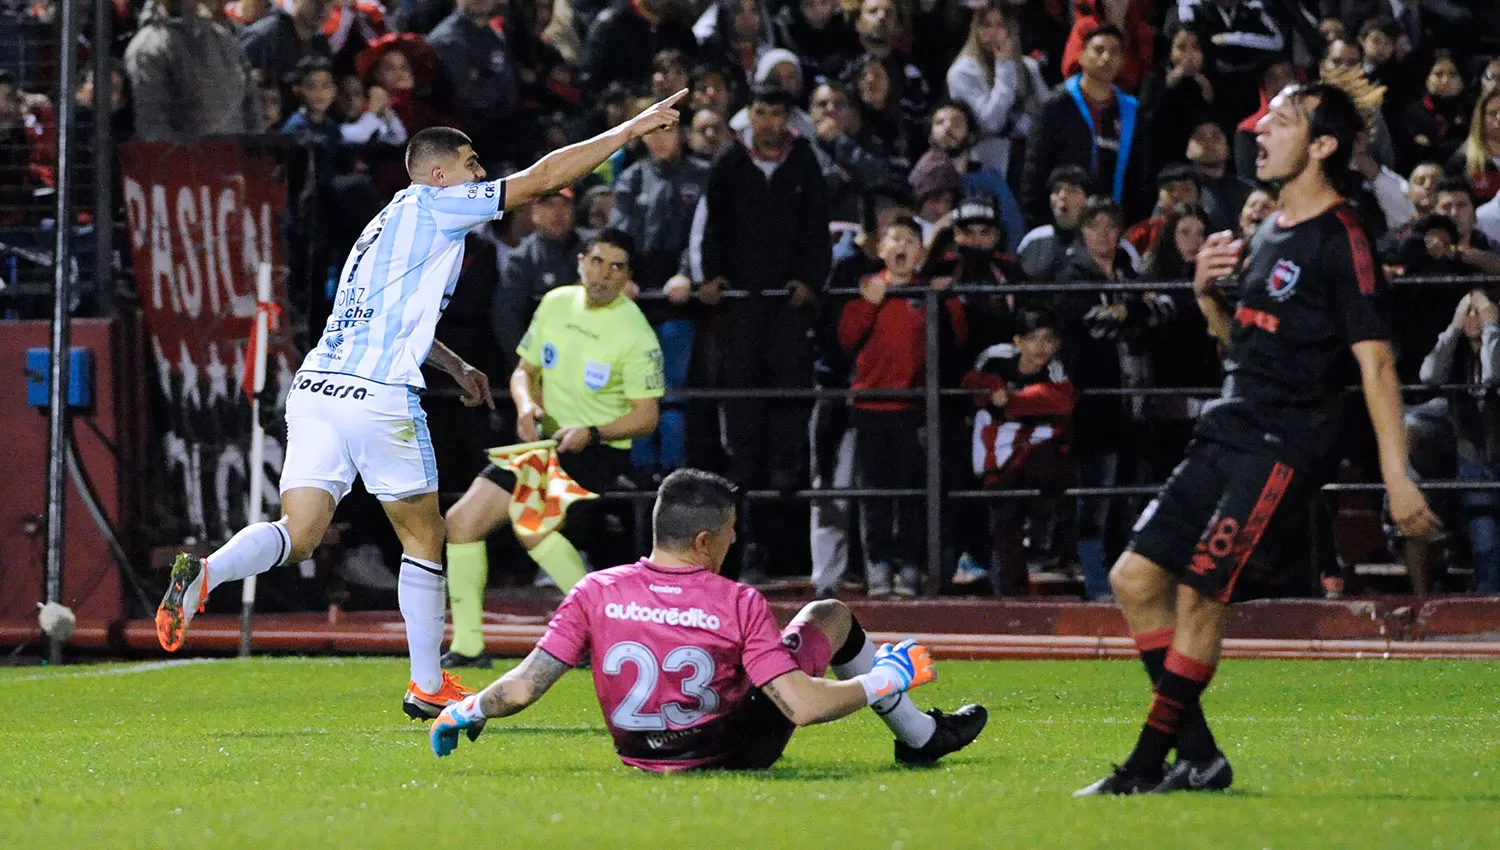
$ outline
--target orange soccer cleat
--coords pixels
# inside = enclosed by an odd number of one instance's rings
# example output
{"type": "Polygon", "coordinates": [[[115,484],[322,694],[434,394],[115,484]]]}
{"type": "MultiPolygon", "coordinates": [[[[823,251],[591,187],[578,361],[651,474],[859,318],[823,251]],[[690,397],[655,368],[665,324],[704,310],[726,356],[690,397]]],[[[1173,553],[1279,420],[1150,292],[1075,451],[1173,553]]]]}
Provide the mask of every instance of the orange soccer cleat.
{"type": "Polygon", "coordinates": [[[188,624],[194,614],[203,610],[208,594],[208,567],[206,559],[185,553],[175,556],[171,571],[171,581],[154,618],[160,645],[168,652],[175,652],[182,646],[188,624]]]}
{"type": "Polygon", "coordinates": [[[446,706],[456,703],[474,693],[472,689],[466,688],[458,677],[443,670],[441,687],[434,693],[427,693],[418,688],[415,682],[411,681],[402,702],[403,713],[415,720],[431,720],[437,717],[446,706]]]}

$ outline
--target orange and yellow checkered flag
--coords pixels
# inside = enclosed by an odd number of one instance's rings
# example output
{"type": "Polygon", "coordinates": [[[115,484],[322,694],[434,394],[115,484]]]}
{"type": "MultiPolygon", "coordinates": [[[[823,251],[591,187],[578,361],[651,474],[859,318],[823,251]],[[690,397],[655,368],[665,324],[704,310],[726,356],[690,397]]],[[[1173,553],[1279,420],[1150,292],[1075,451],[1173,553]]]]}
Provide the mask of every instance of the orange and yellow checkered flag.
{"type": "Polygon", "coordinates": [[[560,466],[554,439],[492,448],[486,452],[490,461],[513,472],[517,477],[508,514],[519,539],[540,538],[558,529],[568,508],[573,502],[584,499],[598,499],[598,495],[578,485],[560,466]]]}

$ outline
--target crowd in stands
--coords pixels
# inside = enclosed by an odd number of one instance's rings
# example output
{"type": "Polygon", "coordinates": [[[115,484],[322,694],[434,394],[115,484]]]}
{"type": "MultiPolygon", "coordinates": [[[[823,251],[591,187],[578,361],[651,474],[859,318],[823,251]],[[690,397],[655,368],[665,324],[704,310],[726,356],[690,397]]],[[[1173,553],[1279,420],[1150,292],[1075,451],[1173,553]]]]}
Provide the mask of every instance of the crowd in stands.
{"type": "MultiPolygon", "coordinates": [[[[575,281],[578,249],[591,230],[619,226],[635,239],[634,288],[661,338],[670,387],[919,389],[926,377],[925,301],[901,294],[909,286],[942,288],[938,371],[944,387],[973,389],[972,398],[944,398],[941,446],[945,488],[1042,488],[1045,500],[953,500],[944,512],[949,576],[957,587],[1026,595],[1030,564],[1077,565],[1090,599],[1108,595],[1107,570],[1139,505],[1123,499],[1065,499],[1062,489],[1161,482],[1181,456],[1204,397],[1089,394],[1098,389],[1216,386],[1219,355],[1188,292],[1098,292],[1097,283],[1187,280],[1205,235],[1228,229],[1248,236],[1277,209],[1273,193],[1255,183],[1255,127],[1271,97],[1291,82],[1321,78],[1348,88],[1370,112],[1347,186],[1389,276],[1500,274],[1500,61],[1486,32],[1488,3],[1455,0],[753,0],[409,0],[387,8],[369,0],[150,1],[139,10],[120,0],[115,87],[118,137],[185,142],[206,136],[283,133],[310,150],[298,218],[321,220],[296,274],[314,306],[361,226],[406,181],[400,148],[414,132],[441,123],[466,130],[490,175],[505,175],[557,147],[601,131],[675,90],[689,88],[681,133],[649,137],[573,188],[510,215],[473,241],[464,284],[497,345],[496,368],[507,371],[537,295],[575,281]],[[1077,290],[1028,296],[955,294],[954,285],[1079,283],[1077,290]]],[[[642,482],[684,463],[719,467],[746,488],[923,487],[926,426],[920,399],[738,399],[712,409],[668,402],[659,434],[634,452],[642,482]]],[[[1399,287],[1394,297],[1404,380],[1464,389],[1413,395],[1413,435],[1431,449],[1422,474],[1493,481],[1500,477],[1500,337],[1493,283],[1399,287]]],[[[837,594],[851,578],[875,596],[920,593],[924,515],[920,500],[817,501],[811,508],[813,579],[819,594],[837,594]]],[[[0,69],[0,224],[43,215],[31,201],[50,180],[47,81],[0,69]]],[[[1500,591],[1500,537],[1493,494],[1475,493],[1449,506],[1477,590],[1500,591]]],[[[743,578],[776,572],[788,539],[806,539],[806,512],[758,502],[745,518],[743,578]]],[[[6,11],[12,21],[45,14],[44,3],[6,11]]],[[[93,76],[85,71],[79,103],[91,105],[93,76]]]]}

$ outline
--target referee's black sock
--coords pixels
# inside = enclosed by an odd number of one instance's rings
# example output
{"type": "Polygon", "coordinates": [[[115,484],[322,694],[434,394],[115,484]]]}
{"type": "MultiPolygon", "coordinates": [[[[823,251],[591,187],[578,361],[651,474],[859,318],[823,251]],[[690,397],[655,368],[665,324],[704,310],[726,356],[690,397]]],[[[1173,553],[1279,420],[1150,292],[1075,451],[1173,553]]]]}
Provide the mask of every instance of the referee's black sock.
{"type": "Polygon", "coordinates": [[[1190,709],[1197,709],[1200,696],[1211,680],[1214,673],[1214,667],[1168,649],[1163,665],[1163,672],[1157,683],[1153,702],[1136,747],[1123,767],[1129,772],[1146,775],[1159,775],[1167,755],[1178,742],[1179,732],[1190,709]]]}
{"type": "MultiPolygon", "coordinates": [[[[1213,759],[1219,751],[1216,741],[1208,725],[1199,702],[1185,708],[1178,724],[1177,748],[1179,757],[1191,761],[1205,761],[1213,759]]],[[[1143,664],[1154,689],[1162,677],[1166,657],[1175,632],[1171,627],[1157,631],[1140,633],[1133,636],[1143,664]]]]}

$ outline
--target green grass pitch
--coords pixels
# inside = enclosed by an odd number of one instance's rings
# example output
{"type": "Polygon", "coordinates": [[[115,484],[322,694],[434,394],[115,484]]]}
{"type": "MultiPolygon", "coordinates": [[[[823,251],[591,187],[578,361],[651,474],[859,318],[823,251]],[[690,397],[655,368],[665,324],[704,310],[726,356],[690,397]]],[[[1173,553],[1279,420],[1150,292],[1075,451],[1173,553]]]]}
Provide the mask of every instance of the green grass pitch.
{"type": "Polygon", "coordinates": [[[632,771],[615,760],[586,673],[570,672],[542,702],[441,761],[430,755],[425,728],[398,713],[406,666],[398,659],[262,659],[181,665],[0,669],[0,754],[0,848],[450,847],[893,848],[1500,848],[1500,665],[1481,662],[1227,662],[1208,695],[1207,712],[1236,769],[1236,788],[1227,795],[1071,800],[1069,794],[1127,755],[1147,704],[1144,675],[1137,664],[1120,662],[940,662],[941,682],[916,692],[922,706],[980,701],[991,709],[990,726],[975,745],[933,769],[902,769],[893,764],[890,734],[872,713],[798,732],[779,766],[764,774],[651,776],[632,771]]]}

